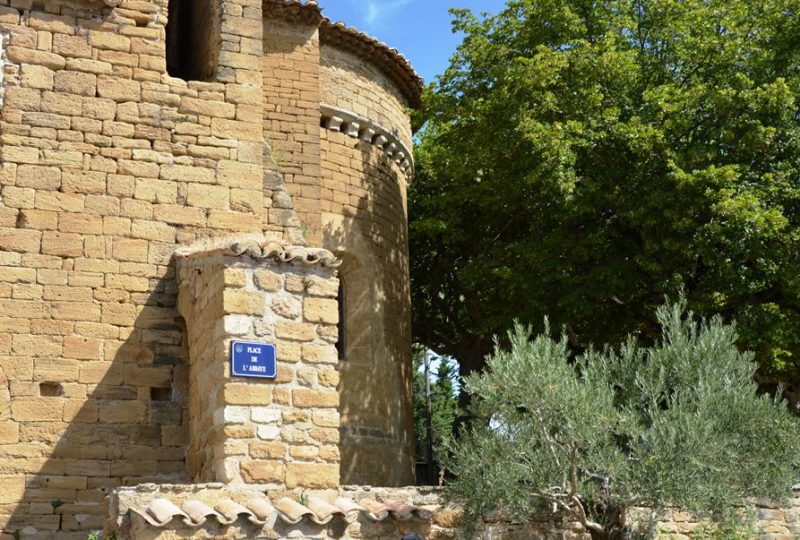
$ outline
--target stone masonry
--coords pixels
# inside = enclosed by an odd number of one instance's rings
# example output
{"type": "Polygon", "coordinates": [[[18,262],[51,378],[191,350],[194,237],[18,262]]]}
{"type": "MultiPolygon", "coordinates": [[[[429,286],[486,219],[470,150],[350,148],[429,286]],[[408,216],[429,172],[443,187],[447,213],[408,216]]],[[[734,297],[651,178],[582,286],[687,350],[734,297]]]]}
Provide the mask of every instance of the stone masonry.
{"type": "MultiPolygon", "coordinates": [[[[417,508],[436,504],[434,493],[393,488],[414,482],[406,188],[413,176],[412,129],[407,110],[419,106],[422,83],[398,52],[347,26],[327,20],[314,0],[0,0],[0,540],[84,540],[89,532],[107,526],[121,537],[131,534],[133,501],[151,504],[158,493],[162,510],[184,505],[202,520],[208,504],[186,497],[222,495],[227,521],[261,519],[241,503],[258,495],[261,509],[302,507],[302,501],[323,510],[342,497],[342,504],[384,504],[389,509],[326,529],[305,513],[291,525],[245,533],[199,524],[179,507],[162,529],[142,531],[142,538],[240,537],[393,538],[412,529],[432,538],[458,538],[458,511],[417,508]],[[277,379],[259,382],[230,377],[230,343],[239,338],[277,345],[277,379]]],[[[550,515],[543,524],[512,525],[499,521],[485,524],[485,535],[494,538],[586,538],[584,533],[550,515]]],[[[797,536],[797,509],[759,508],[764,540],[786,540],[797,536]]],[[[672,539],[691,537],[694,525],[673,515],[672,539]]]]}
{"type": "MultiPolygon", "coordinates": [[[[268,255],[255,259],[246,255],[234,257],[218,251],[186,255],[179,263],[179,310],[187,324],[190,362],[189,413],[190,436],[187,463],[188,477],[197,482],[219,482],[235,486],[246,484],[264,489],[297,488],[329,488],[339,485],[339,404],[337,363],[338,283],[330,266],[280,263],[268,255]],[[278,359],[276,380],[232,378],[230,364],[219,360],[227,356],[232,340],[265,341],[275,345],[278,359]]],[[[293,251],[308,252],[303,247],[293,251]]]]}
{"type": "Polygon", "coordinates": [[[261,487],[365,482],[400,486],[413,481],[406,190],[413,168],[410,154],[411,128],[406,109],[418,105],[422,83],[401,55],[353,29],[325,20],[317,3],[297,0],[0,0],[0,532],[0,539],[81,539],[104,524],[104,500],[113,489],[141,484],[221,480],[261,487]],[[291,289],[302,279],[320,279],[327,270],[282,262],[268,269],[251,259],[180,259],[188,246],[229,244],[247,239],[328,249],[343,261],[338,276],[327,275],[325,294],[291,289]],[[224,372],[227,342],[245,327],[258,340],[279,342],[280,377],[273,385],[231,382],[224,372]],[[196,276],[178,280],[178,268],[212,261],[220,283],[204,282],[196,276]],[[178,300],[189,281],[201,289],[208,314],[178,300]],[[336,352],[332,312],[337,296],[345,305],[341,352],[336,352]],[[258,277],[270,270],[280,283],[275,290],[259,289],[258,277]],[[274,312],[248,312],[256,295],[274,312]],[[314,317],[322,317],[313,335],[302,328],[314,317]],[[234,274],[246,276],[243,286],[225,280],[234,274]]]}

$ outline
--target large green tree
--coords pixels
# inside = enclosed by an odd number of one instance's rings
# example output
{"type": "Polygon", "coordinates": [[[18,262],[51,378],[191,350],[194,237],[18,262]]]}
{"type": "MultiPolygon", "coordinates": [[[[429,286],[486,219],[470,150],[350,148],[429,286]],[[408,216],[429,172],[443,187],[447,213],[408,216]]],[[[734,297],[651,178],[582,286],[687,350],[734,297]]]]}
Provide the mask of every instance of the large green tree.
{"type": "Polygon", "coordinates": [[[800,368],[800,6],[796,0],[511,0],[500,14],[479,19],[467,11],[455,11],[454,28],[465,36],[448,69],[426,93],[427,111],[418,149],[418,175],[411,192],[412,275],[417,339],[440,353],[455,356],[466,373],[482,367],[493,335],[504,335],[514,319],[537,323],[548,312],[556,326],[566,328],[573,346],[579,349],[593,343],[617,343],[630,331],[646,340],[658,334],[652,308],[683,287],[692,308],[701,314],[718,313],[739,323],[741,345],[756,352],[763,380],[797,381],[800,368]]]}
{"type": "Polygon", "coordinates": [[[800,423],[781,403],[757,392],[751,354],[737,350],[735,329],[718,318],[699,322],[681,303],[657,309],[660,336],[652,347],[643,347],[630,337],[620,348],[589,352],[573,360],[566,337],[556,341],[545,334],[531,340],[530,331],[519,327],[510,334],[510,347],[497,348],[483,375],[473,374],[466,382],[476,420],[456,447],[452,471],[456,478],[447,488],[451,498],[464,505],[470,526],[488,512],[502,510],[523,521],[538,511],[556,509],[583,523],[596,540],[627,538],[631,528],[631,507],[644,506],[658,510],[670,504],[723,522],[731,516],[735,505],[753,498],[787,499],[796,480],[800,441],[800,423]]]}

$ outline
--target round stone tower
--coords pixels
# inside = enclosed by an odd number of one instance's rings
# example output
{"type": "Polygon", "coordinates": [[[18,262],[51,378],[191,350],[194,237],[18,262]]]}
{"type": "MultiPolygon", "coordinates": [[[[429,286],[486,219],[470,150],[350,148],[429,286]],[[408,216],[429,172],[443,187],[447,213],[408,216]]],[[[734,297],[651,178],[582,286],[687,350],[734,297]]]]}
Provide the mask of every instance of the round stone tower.
{"type": "Polygon", "coordinates": [[[407,188],[413,174],[412,155],[412,129],[407,109],[419,105],[420,81],[406,60],[393,50],[346,26],[323,21],[320,28],[321,106],[323,120],[321,131],[321,189],[322,245],[338,254],[345,261],[341,270],[340,385],[342,424],[342,483],[401,485],[414,482],[414,443],[411,386],[411,344],[407,207],[407,188]]]}
{"type": "Polygon", "coordinates": [[[283,194],[274,199],[269,222],[280,223],[288,216],[309,245],[325,247],[344,261],[341,268],[339,364],[341,483],[384,486],[405,485],[414,483],[414,455],[407,205],[407,187],[413,175],[412,130],[408,109],[418,107],[423,83],[406,59],[395,50],[354,29],[325,19],[316,3],[287,0],[264,2],[264,131],[276,169],[280,171],[292,208],[286,208],[283,194]]]}

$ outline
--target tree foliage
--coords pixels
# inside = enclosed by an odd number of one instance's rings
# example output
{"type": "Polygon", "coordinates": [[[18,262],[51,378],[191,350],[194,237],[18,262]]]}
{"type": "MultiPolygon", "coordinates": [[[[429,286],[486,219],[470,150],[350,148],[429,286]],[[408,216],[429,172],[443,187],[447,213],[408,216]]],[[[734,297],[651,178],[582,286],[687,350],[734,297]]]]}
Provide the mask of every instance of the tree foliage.
{"type": "Polygon", "coordinates": [[[457,478],[448,488],[450,497],[464,504],[471,522],[490,511],[503,510],[520,519],[554,507],[569,513],[588,527],[594,538],[624,538],[629,508],[642,505],[657,509],[672,505],[720,520],[746,497],[786,498],[797,475],[800,452],[800,422],[775,399],[759,394],[752,376],[755,369],[751,354],[738,351],[736,330],[718,319],[698,321],[681,302],[657,309],[660,337],[652,347],[642,347],[631,336],[617,349],[590,351],[572,361],[566,336],[557,341],[544,334],[531,340],[531,331],[518,325],[509,336],[511,348],[496,348],[483,375],[473,374],[466,382],[476,420],[458,445],[450,469],[457,478]]]}
{"type": "Polygon", "coordinates": [[[531,323],[549,313],[557,325],[566,325],[573,347],[586,347],[592,343],[619,343],[628,332],[637,332],[645,339],[657,337],[658,327],[651,314],[662,298],[683,286],[692,308],[703,314],[719,313],[739,323],[742,346],[755,351],[764,376],[793,382],[800,372],[800,37],[800,10],[795,0],[511,0],[500,14],[479,19],[467,11],[455,11],[454,29],[466,35],[447,72],[426,92],[427,124],[420,135],[417,178],[411,189],[412,276],[417,339],[440,353],[455,356],[467,372],[480,367],[491,348],[491,336],[505,333],[516,319],[531,323]]]}
{"type": "MultiPolygon", "coordinates": [[[[440,357],[435,374],[431,373],[431,415],[433,456],[435,463],[440,464],[444,462],[447,457],[447,453],[452,443],[453,427],[457,411],[457,393],[454,382],[457,376],[455,364],[452,360],[446,357],[440,357]]],[[[423,348],[417,348],[414,353],[413,362],[414,373],[413,378],[414,408],[414,415],[416,439],[416,453],[418,462],[427,460],[428,438],[426,404],[425,394],[426,388],[422,366],[428,352],[423,348]]]]}

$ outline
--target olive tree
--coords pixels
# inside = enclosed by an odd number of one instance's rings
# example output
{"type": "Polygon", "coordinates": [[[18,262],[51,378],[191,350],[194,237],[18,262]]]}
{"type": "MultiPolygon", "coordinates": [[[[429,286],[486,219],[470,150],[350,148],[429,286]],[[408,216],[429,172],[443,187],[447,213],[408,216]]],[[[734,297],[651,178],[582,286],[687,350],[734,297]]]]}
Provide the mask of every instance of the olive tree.
{"type": "Polygon", "coordinates": [[[736,329],[719,318],[699,319],[686,310],[685,300],[657,309],[660,337],[653,346],[641,347],[632,336],[619,348],[588,352],[576,358],[570,352],[567,338],[553,339],[546,333],[532,339],[531,330],[518,325],[509,335],[510,346],[495,349],[482,375],[474,374],[465,381],[476,420],[457,446],[450,468],[457,477],[449,487],[449,498],[465,505],[468,523],[474,524],[485,513],[501,509],[516,519],[526,519],[536,512],[556,509],[575,517],[597,539],[623,539],[630,531],[629,509],[642,505],[657,510],[670,504],[714,520],[726,521],[735,504],[752,497],[780,500],[788,495],[797,473],[800,427],[796,418],[771,396],[758,394],[752,353],[738,351],[736,329]]]}

